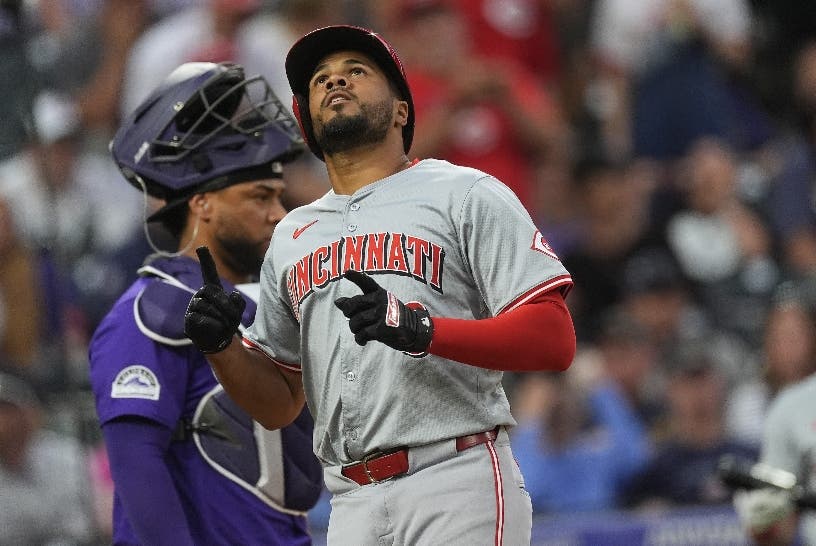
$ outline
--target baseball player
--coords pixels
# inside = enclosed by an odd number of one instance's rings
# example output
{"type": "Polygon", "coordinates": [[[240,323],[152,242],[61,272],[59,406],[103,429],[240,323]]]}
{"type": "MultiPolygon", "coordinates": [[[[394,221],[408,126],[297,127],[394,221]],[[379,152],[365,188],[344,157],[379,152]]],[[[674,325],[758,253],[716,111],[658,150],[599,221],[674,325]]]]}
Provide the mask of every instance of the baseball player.
{"type": "Polygon", "coordinates": [[[273,230],[285,213],[281,203],[283,164],[305,150],[295,122],[261,77],[246,77],[240,65],[189,62],[176,69],[124,123],[111,142],[112,156],[129,182],[167,203],[147,220],[159,222],[180,242],[178,252],[152,255],[139,271],[140,277],[118,300],[96,330],[90,345],[90,376],[114,482],[113,540],[116,545],[310,545],[305,514],[316,502],[322,488],[322,470],[311,449],[313,422],[307,411],[293,413],[294,423],[277,431],[265,430],[224,393],[204,355],[183,334],[183,317],[191,295],[202,283],[201,270],[195,259],[194,246],[207,245],[222,274],[222,283],[232,290],[244,310],[234,326],[241,329],[253,321],[257,296],[257,276],[273,230]]]}
{"type": "MultiPolygon", "coordinates": [[[[816,491],[816,460],[816,434],[813,427],[816,422],[816,407],[813,402],[816,397],[816,374],[781,391],[771,403],[765,422],[760,461],[770,467],[793,473],[799,484],[809,491],[816,491]]],[[[799,535],[805,545],[816,545],[816,516],[810,510],[800,514],[789,491],[773,488],[766,488],[752,491],[737,491],[734,496],[735,508],[742,524],[757,544],[766,545],[792,545],[799,535]]]]}
{"type": "Polygon", "coordinates": [[[325,162],[333,190],[314,202],[291,211],[277,228],[262,268],[259,305],[254,324],[235,343],[242,302],[217,283],[217,274],[202,261],[207,283],[191,298],[184,324],[189,338],[207,354],[225,389],[268,429],[286,425],[298,414],[305,399],[315,419],[314,450],[322,463],[327,487],[333,494],[327,541],[333,545],[430,544],[524,544],[530,541],[532,513],[530,499],[511,451],[507,429],[515,424],[501,381],[504,370],[565,370],[575,353],[575,333],[563,298],[572,280],[515,195],[499,181],[479,171],[436,160],[410,161],[408,156],[414,129],[414,111],[402,64],[391,46],[376,33],[353,26],[330,26],[313,31],[293,44],[285,64],[301,129],[312,152],[325,162]]]}

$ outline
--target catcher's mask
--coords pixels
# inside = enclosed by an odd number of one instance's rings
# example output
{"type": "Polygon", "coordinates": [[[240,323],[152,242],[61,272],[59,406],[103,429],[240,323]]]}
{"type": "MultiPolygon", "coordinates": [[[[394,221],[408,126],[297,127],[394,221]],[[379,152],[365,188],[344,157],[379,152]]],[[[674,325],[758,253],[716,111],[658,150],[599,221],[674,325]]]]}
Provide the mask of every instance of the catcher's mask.
{"type": "Polygon", "coordinates": [[[110,144],[111,154],[128,182],[152,196],[164,200],[166,204],[146,220],[155,222],[185,203],[194,194],[220,189],[237,183],[265,178],[280,178],[282,174],[281,164],[293,160],[305,150],[296,122],[261,76],[246,77],[242,66],[231,63],[195,63],[179,65],[164,81],[123,123],[110,144]]]}
{"type": "Polygon", "coordinates": [[[393,47],[378,34],[364,28],[347,25],[336,25],[317,29],[307,34],[294,44],[287,55],[285,63],[286,74],[293,93],[293,109],[308,147],[320,160],[324,159],[322,151],[317,144],[315,139],[308,106],[309,82],[319,61],[327,55],[337,51],[346,50],[360,51],[371,57],[383,71],[399,92],[400,98],[408,103],[408,120],[402,131],[404,149],[407,154],[410,149],[413,137],[415,120],[413,102],[403,66],[393,47]]]}

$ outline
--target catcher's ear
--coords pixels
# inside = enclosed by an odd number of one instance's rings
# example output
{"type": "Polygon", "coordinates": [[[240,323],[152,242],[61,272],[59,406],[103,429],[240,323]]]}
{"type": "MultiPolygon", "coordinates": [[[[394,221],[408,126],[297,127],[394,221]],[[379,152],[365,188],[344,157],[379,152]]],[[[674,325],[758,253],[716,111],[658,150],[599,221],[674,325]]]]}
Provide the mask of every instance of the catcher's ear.
{"type": "Polygon", "coordinates": [[[210,210],[211,206],[208,200],[204,194],[199,194],[190,198],[188,203],[193,212],[207,212],[210,210]]]}

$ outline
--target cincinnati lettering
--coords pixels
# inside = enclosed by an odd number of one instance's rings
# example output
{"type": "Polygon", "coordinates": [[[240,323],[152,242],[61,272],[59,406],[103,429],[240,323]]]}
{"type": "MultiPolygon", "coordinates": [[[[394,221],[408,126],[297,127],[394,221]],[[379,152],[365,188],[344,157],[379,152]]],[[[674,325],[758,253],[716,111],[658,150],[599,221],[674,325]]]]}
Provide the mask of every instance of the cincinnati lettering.
{"type": "Polygon", "coordinates": [[[437,292],[443,293],[442,280],[443,265],[445,252],[441,246],[419,237],[397,233],[371,233],[363,235],[348,236],[316,249],[296,262],[287,273],[287,290],[296,315],[303,300],[316,290],[341,277],[344,272],[351,269],[368,273],[388,273],[409,276],[428,285],[437,292]]]}

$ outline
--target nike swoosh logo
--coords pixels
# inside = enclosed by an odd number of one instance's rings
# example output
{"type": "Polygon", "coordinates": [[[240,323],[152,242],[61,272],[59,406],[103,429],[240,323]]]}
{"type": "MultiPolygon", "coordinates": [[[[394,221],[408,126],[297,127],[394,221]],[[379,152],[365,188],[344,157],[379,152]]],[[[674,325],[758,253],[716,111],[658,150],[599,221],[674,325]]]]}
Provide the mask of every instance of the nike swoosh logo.
{"type": "Polygon", "coordinates": [[[317,222],[318,222],[318,219],[316,219],[311,222],[301,227],[294,230],[292,236],[293,239],[297,239],[302,233],[317,222]]]}

